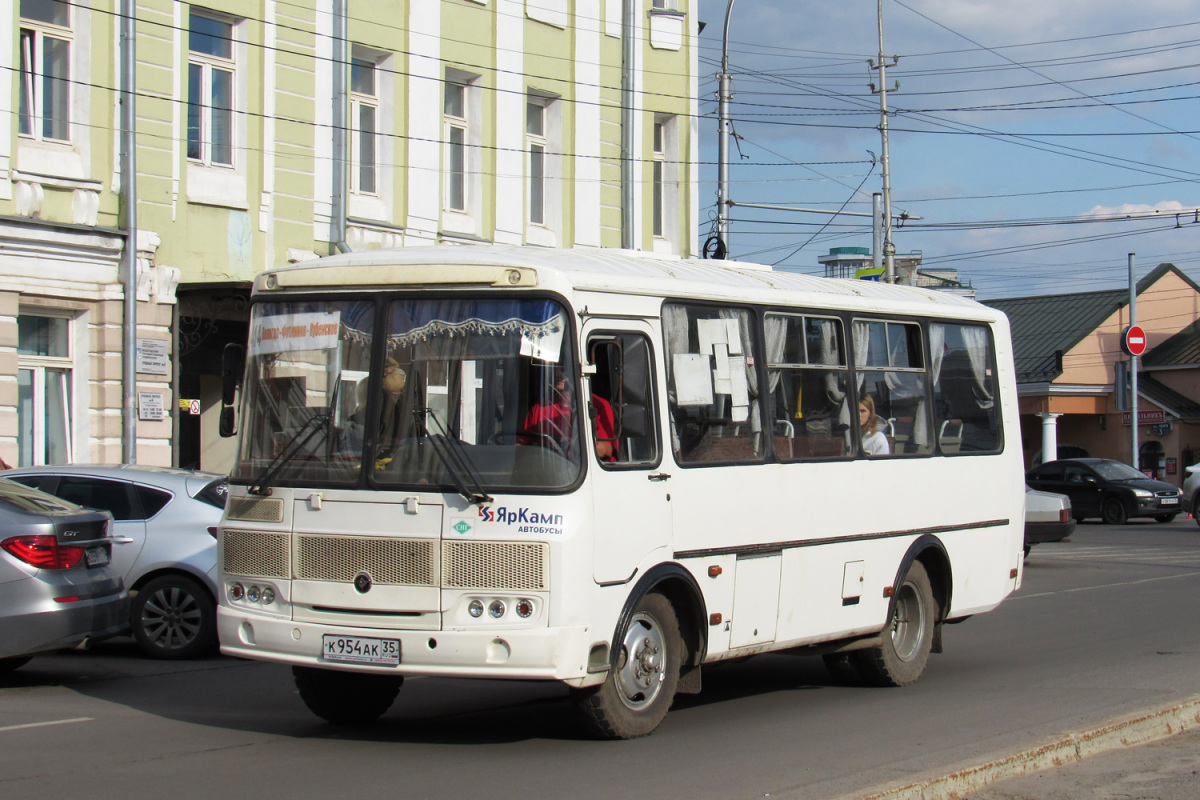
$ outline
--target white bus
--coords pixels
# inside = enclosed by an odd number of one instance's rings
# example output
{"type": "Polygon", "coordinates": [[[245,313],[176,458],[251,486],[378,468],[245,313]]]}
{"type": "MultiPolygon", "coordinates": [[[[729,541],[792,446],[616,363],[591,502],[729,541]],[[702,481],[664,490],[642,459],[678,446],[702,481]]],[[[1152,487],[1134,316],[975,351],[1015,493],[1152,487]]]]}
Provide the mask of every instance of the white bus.
{"type": "MultiPolygon", "coordinates": [[[[699,692],[703,665],[782,649],[822,657],[839,678],[887,686],[913,683],[942,643],[941,626],[993,608],[1020,585],[1023,542],[1023,474],[1010,331],[1004,314],[956,296],[908,287],[807,277],[743,263],[677,259],[618,251],[446,245],[348,254],[267,270],[255,282],[238,422],[240,439],[220,541],[220,640],[225,654],[292,665],[300,695],[314,713],[336,722],[374,719],[389,709],[405,676],[550,680],[565,683],[595,734],[619,739],[648,734],[660,723],[677,693],[699,692]]],[[[222,416],[226,432],[234,425],[232,406],[222,416]]]]}

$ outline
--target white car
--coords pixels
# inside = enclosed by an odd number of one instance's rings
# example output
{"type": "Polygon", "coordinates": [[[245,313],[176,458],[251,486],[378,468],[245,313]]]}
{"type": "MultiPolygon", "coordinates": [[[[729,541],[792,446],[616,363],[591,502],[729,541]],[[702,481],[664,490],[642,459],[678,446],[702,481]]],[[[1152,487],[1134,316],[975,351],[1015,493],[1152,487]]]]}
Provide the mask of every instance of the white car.
{"type": "Polygon", "coordinates": [[[1196,513],[1200,505],[1200,463],[1186,467],[1187,476],[1184,481],[1182,489],[1182,502],[1184,511],[1189,512],[1200,526],[1200,517],[1196,513]]]}
{"type": "Polygon", "coordinates": [[[109,511],[112,515],[112,565],[123,578],[132,598],[129,615],[130,631],[144,653],[156,658],[179,659],[196,657],[216,650],[216,606],[217,528],[226,500],[226,477],[218,474],[177,469],[123,465],[115,466],[48,465],[5,470],[2,476],[85,507],[109,511]]]}
{"type": "Polygon", "coordinates": [[[1075,529],[1076,521],[1072,514],[1070,499],[1064,495],[1035,490],[1027,486],[1025,496],[1026,502],[1024,544],[1024,551],[1027,556],[1032,546],[1039,543],[1061,541],[1070,535],[1075,529]]]}

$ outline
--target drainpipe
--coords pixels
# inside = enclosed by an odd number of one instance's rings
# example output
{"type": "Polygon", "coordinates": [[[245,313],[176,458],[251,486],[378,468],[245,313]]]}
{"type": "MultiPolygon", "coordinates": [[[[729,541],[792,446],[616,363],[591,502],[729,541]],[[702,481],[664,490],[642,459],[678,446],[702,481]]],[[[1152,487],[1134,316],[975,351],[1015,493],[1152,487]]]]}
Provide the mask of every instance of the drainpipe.
{"type": "Polygon", "coordinates": [[[621,117],[622,137],[621,151],[622,215],[622,248],[635,250],[635,179],[636,175],[635,160],[634,69],[636,56],[635,27],[637,0],[623,0],[622,33],[621,117]]]}
{"type": "MultiPolygon", "coordinates": [[[[124,286],[123,308],[124,312],[122,366],[123,364],[122,462],[129,464],[136,463],[137,390],[136,379],[137,300],[137,229],[135,71],[135,0],[121,0],[121,46],[121,176],[122,202],[126,216],[126,235],[121,268],[122,282],[124,286]]],[[[68,454],[69,461],[74,461],[73,454],[68,454]]]]}
{"type": "Polygon", "coordinates": [[[333,0],[332,65],[333,80],[332,161],[331,240],[337,252],[345,253],[351,250],[346,240],[348,210],[347,205],[348,165],[349,158],[347,71],[348,57],[347,48],[347,12],[348,0],[333,0]]]}

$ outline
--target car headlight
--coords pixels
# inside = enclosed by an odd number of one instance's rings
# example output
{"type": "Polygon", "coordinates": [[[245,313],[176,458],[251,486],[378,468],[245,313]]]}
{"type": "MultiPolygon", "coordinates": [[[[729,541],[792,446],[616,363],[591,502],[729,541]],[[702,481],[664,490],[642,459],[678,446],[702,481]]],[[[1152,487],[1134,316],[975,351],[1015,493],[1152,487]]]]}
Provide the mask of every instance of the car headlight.
{"type": "Polygon", "coordinates": [[[1154,496],[1153,492],[1143,489],[1137,488],[1133,488],[1132,491],[1135,496],[1141,498],[1149,498],[1154,496]]]}

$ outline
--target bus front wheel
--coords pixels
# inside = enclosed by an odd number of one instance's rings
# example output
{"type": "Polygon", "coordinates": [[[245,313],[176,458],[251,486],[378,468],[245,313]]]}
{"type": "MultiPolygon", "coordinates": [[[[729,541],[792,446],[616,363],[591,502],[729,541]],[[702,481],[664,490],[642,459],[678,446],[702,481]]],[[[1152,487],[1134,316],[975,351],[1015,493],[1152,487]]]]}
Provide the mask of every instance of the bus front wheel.
{"type": "Polygon", "coordinates": [[[882,642],[876,647],[856,652],[861,673],[867,682],[879,686],[902,686],[914,683],[922,674],[931,652],[937,609],[928,575],[922,563],[914,560],[895,595],[888,626],[881,635],[882,642]]]}
{"type": "Polygon", "coordinates": [[[334,723],[362,723],[374,721],[389,709],[398,693],[403,680],[402,676],[377,675],[294,666],[293,671],[295,683],[302,699],[310,710],[319,717],[334,723]]]}
{"type": "Polygon", "coordinates": [[[575,702],[591,732],[602,738],[629,739],[647,735],[658,727],[672,704],[679,678],[683,646],[677,616],[670,602],[662,594],[649,593],[640,600],[622,637],[615,669],[611,669],[604,684],[575,692],[575,702]]]}

